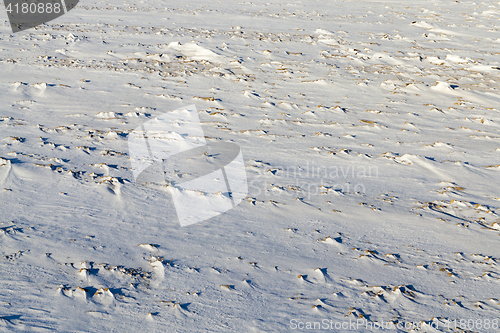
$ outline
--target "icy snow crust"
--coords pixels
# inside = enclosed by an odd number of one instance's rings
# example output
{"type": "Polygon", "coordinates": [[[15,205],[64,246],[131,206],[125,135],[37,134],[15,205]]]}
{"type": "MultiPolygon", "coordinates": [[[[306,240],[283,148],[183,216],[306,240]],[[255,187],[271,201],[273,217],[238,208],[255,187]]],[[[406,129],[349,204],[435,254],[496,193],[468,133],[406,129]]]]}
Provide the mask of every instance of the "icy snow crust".
{"type": "MultiPolygon", "coordinates": [[[[129,2],[88,0],[58,19],[40,27],[12,35],[5,11],[0,10],[0,225],[0,331],[38,331],[275,332],[291,331],[297,323],[365,321],[369,323],[418,323],[423,332],[461,332],[459,320],[481,320],[463,329],[478,332],[494,332],[492,321],[500,317],[500,221],[498,216],[500,195],[499,33],[500,1],[338,1],[244,2],[166,1],[129,2]],[[203,222],[181,229],[166,183],[135,184],[126,140],[133,129],[165,112],[196,104],[207,141],[232,142],[240,146],[247,170],[249,194],[235,209],[203,222]]],[[[370,326],[362,326],[356,332],[371,332],[370,326]]]]}

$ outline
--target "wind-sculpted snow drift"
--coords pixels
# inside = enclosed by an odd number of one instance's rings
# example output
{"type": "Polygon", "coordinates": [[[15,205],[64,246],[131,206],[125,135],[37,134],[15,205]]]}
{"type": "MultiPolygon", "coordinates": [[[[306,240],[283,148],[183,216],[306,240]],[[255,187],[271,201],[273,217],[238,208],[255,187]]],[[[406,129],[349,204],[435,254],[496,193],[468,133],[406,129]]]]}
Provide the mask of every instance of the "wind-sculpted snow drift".
{"type": "MultiPolygon", "coordinates": [[[[0,294],[0,331],[284,332],[309,327],[339,332],[352,321],[356,332],[372,332],[383,323],[395,325],[393,332],[496,332],[500,310],[499,201],[500,130],[498,1],[462,2],[416,0],[411,2],[380,1],[208,2],[99,2],[80,1],[72,11],[47,23],[13,34],[6,13],[0,27],[0,294]],[[146,147],[138,156],[128,148],[139,128],[160,123],[163,115],[181,111],[191,104],[190,114],[201,129],[197,148],[193,142],[175,158],[151,155],[146,147]],[[249,193],[215,175],[220,188],[182,187],[224,167],[240,155],[249,193]],[[183,214],[204,221],[181,228],[177,201],[183,204],[183,214]],[[152,170],[137,175],[137,157],[152,170]],[[172,190],[183,195],[174,201],[172,190]]],[[[167,132],[180,135],[178,127],[167,132]]]]}

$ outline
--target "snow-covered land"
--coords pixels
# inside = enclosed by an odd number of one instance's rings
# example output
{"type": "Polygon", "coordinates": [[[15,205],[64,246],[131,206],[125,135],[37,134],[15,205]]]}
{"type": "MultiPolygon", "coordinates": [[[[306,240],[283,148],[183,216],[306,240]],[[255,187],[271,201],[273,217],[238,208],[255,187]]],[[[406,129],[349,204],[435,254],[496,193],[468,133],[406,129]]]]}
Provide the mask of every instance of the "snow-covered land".
{"type": "Polygon", "coordinates": [[[500,319],[500,1],[397,1],[369,0],[213,1],[179,1],[83,0],[67,14],[40,27],[12,34],[3,5],[0,16],[0,331],[122,332],[189,332],[380,331],[383,324],[388,332],[497,332],[500,319]],[[163,113],[195,104],[208,141],[232,142],[241,147],[249,185],[248,197],[234,209],[198,224],[180,227],[174,205],[164,185],[134,183],[127,142],[131,130],[163,113]]]}

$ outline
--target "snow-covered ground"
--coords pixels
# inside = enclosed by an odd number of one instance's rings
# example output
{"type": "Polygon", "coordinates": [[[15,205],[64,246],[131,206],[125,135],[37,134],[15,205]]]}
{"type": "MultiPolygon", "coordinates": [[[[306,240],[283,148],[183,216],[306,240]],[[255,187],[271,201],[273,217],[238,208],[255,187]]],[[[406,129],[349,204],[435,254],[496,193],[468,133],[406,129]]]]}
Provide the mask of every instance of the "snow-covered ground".
{"type": "Polygon", "coordinates": [[[83,0],[69,13],[40,27],[12,35],[5,11],[0,9],[0,292],[0,330],[83,332],[110,331],[205,332],[336,331],[373,332],[383,325],[393,332],[417,332],[496,332],[500,324],[500,61],[500,1],[288,1],[118,1],[83,0]],[[238,143],[244,156],[249,186],[248,197],[234,209],[201,223],[181,228],[165,186],[135,184],[126,141],[131,130],[165,112],[196,104],[207,140],[238,143]]]}

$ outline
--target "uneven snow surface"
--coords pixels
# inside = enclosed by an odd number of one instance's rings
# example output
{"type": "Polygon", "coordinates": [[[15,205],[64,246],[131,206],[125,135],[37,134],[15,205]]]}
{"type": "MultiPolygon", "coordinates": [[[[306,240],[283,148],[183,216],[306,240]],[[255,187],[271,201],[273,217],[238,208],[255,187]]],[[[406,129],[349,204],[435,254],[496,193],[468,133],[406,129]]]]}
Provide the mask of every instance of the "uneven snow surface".
{"type": "Polygon", "coordinates": [[[315,1],[176,1],[82,0],[71,12],[38,28],[12,34],[3,5],[0,10],[0,331],[71,332],[204,332],[381,331],[373,325],[393,323],[392,332],[497,332],[500,318],[500,1],[315,1]],[[232,142],[241,146],[249,185],[249,195],[235,209],[201,223],[181,228],[166,185],[134,183],[126,138],[136,127],[166,112],[195,104],[208,141],[232,142]],[[350,321],[360,325],[346,328],[350,321]]]}

